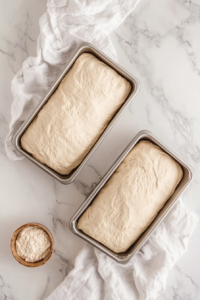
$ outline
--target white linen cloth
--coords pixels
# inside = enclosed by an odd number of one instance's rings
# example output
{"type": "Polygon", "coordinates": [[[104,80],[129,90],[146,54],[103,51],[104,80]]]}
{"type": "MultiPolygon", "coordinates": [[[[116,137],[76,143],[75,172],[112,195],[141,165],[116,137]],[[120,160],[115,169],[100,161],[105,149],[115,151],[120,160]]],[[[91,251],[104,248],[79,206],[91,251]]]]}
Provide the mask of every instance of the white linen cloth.
{"type": "Polygon", "coordinates": [[[139,0],[47,0],[47,12],[40,18],[40,33],[37,43],[37,57],[30,57],[23,63],[22,68],[16,75],[12,82],[12,91],[14,99],[11,109],[11,119],[9,133],[6,139],[5,146],[8,158],[15,160],[23,159],[22,155],[16,151],[12,144],[12,140],[13,136],[21,125],[36,108],[45,94],[75,53],[77,49],[83,41],[88,42],[96,46],[112,58],[116,60],[116,52],[108,36],[127,16],[136,6],[139,0]]]}
{"type": "MultiPolygon", "coordinates": [[[[139,0],[108,0],[104,1],[98,0],[47,0],[47,12],[40,18],[40,33],[37,43],[37,57],[30,57],[23,63],[22,68],[16,75],[12,82],[12,90],[14,98],[11,111],[10,131],[6,139],[5,145],[7,154],[10,159],[15,160],[24,158],[12,147],[12,136],[38,105],[44,95],[74,54],[76,50],[82,41],[90,42],[111,57],[116,60],[116,53],[107,35],[116,28],[136,6],[139,0]]],[[[189,238],[197,223],[197,217],[186,209],[179,200],[175,206],[138,253],[125,265],[120,265],[87,243],[77,257],[74,268],[59,287],[46,299],[51,300],[112,300],[156,299],[159,293],[163,291],[168,273],[174,264],[187,248],[189,238]]]]}
{"type": "Polygon", "coordinates": [[[143,246],[131,259],[127,264],[121,265],[103,253],[92,246],[86,243],[76,258],[74,269],[69,273],[65,279],[46,300],[153,300],[157,298],[159,294],[164,291],[167,277],[170,270],[183,253],[186,251],[189,239],[196,225],[198,220],[194,213],[187,210],[179,199],[170,212],[158,226],[143,246]]]}

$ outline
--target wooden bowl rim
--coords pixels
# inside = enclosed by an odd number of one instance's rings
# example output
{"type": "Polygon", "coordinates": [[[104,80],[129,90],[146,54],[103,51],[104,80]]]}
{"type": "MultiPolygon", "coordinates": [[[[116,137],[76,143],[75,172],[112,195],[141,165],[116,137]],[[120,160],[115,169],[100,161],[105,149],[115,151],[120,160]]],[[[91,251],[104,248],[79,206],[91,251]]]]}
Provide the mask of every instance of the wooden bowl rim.
{"type": "Polygon", "coordinates": [[[48,229],[45,226],[38,223],[32,222],[33,223],[28,223],[21,226],[17,229],[15,231],[12,236],[10,245],[11,249],[11,251],[15,259],[21,264],[27,267],[38,267],[44,265],[51,257],[53,253],[54,249],[54,241],[52,235],[48,229]],[[44,230],[47,234],[50,240],[51,244],[51,249],[49,254],[43,259],[39,261],[35,262],[27,262],[18,255],[16,249],[15,242],[16,244],[16,239],[20,231],[27,227],[32,227],[30,226],[37,227],[38,227],[44,230]]]}

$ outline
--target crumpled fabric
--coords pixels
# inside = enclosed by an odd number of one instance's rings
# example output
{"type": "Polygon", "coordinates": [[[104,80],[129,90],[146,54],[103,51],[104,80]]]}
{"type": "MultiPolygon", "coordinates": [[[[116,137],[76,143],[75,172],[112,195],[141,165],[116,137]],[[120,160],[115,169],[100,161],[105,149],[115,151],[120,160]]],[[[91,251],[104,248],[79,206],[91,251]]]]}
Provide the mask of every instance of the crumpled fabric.
{"type": "MultiPolygon", "coordinates": [[[[23,64],[21,70],[17,73],[12,82],[12,91],[14,98],[11,110],[10,130],[5,143],[7,155],[11,160],[18,160],[24,157],[12,146],[12,138],[21,125],[37,107],[46,93],[73,56],[76,51],[83,42],[88,42],[94,45],[111,57],[116,60],[116,52],[108,36],[127,16],[136,6],[140,0],[108,0],[104,1],[98,0],[47,0],[47,12],[40,18],[40,33],[37,43],[37,56],[28,58],[23,64]]],[[[186,251],[189,239],[197,223],[197,217],[186,209],[180,200],[179,200],[164,220],[156,229],[144,245],[132,258],[127,264],[121,265],[87,243],[77,256],[74,269],[68,275],[58,288],[49,296],[47,300],[118,300],[154,300],[164,290],[167,277],[170,270],[182,254],[186,251]]]]}
{"type": "Polygon", "coordinates": [[[40,34],[37,41],[37,57],[30,57],[24,61],[21,69],[15,76],[12,82],[12,91],[14,99],[11,109],[11,119],[9,128],[9,132],[6,138],[5,147],[8,158],[12,160],[19,160],[24,158],[14,147],[12,141],[14,135],[22,124],[38,106],[45,94],[71,59],[77,50],[83,42],[91,43],[111,57],[116,60],[116,52],[108,36],[127,16],[136,6],[139,0],[108,0],[104,1],[100,0],[47,0],[47,12],[41,18],[39,22],[40,26],[40,34]]]}
{"type": "Polygon", "coordinates": [[[154,300],[164,291],[168,274],[173,266],[186,250],[191,235],[197,224],[198,219],[195,214],[187,210],[180,199],[179,199],[170,212],[154,231],[149,238],[137,253],[132,257],[130,261],[123,265],[119,264],[102,252],[87,243],[84,246],[76,258],[74,269],[67,275],[65,279],[46,300],[126,300],[154,300]]]}

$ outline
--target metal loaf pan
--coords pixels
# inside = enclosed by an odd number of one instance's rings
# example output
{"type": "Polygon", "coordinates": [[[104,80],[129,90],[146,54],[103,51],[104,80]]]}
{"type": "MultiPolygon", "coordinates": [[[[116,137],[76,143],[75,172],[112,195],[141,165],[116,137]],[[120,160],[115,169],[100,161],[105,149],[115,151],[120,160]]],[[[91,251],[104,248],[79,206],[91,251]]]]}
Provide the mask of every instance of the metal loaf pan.
{"type": "Polygon", "coordinates": [[[119,263],[125,263],[136,253],[149,237],[150,235],[167,214],[176,202],[178,198],[185,190],[193,178],[193,174],[191,168],[179,157],[170,150],[152,134],[148,131],[140,131],[135,137],[111,167],[93,191],[87,198],[80,208],[70,220],[70,228],[72,232],[102,251],[115,260],[119,263]],[[183,177],[172,196],[168,200],[158,214],[154,220],[146,230],[130,248],[126,252],[122,253],[116,253],[109,249],[105,246],[92,238],[77,228],[77,222],[80,217],[91,204],[94,199],[98,193],[109,179],[120,164],[137,143],[142,140],[148,140],[159,146],[161,149],[177,161],[181,167],[183,171],[183,177]]]}
{"type": "Polygon", "coordinates": [[[13,138],[13,144],[16,149],[22,154],[34,163],[52,176],[63,184],[69,184],[73,181],[89,159],[106,136],[125,109],[131,102],[138,92],[140,87],[139,81],[133,76],[126,71],[115,62],[107,56],[98,50],[93,46],[86,44],[87,45],[81,46],[71,61],[57,80],[53,85],[44,98],[41,103],[35,111],[30,117],[27,121],[25,121],[13,138]],[[116,113],[106,128],[90,151],[80,165],[69,174],[67,175],[62,175],[58,173],[46,165],[39,162],[21,147],[21,138],[24,133],[35,118],[44,105],[48,102],[49,98],[51,97],[58,87],[62,80],[71,68],[76,60],[82,53],[90,53],[94,55],[109,66],[116,71],[122,76],[128,80],[131,84],[132,89],[128,97],[120,108],[116,113]]]}

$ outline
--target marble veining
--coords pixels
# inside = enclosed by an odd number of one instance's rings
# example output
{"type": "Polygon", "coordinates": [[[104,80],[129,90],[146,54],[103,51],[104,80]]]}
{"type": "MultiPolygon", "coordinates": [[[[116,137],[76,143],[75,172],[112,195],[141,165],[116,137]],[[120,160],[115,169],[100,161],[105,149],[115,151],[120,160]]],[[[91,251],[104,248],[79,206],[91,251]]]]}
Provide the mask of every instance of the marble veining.
{"type": "Polygon", "coordinates": [[[69,272],[70,272],[73,267],[73,266],[69,260],[68,260],[64,257],[56,250],[54,251],[55,255],[57,255],[63,263],[63,267],[58,271],[61,272],[63,276],[63,280],[69,272]]]}
{"type": "MultiPolygon", "coordinates": [[[[91,180],[94,181],[89,185],[86,183],[78,179],[74,180],[73,184],[76,186],[76,187],[83,195],[88,196],[91,192],[96,186],[99,181],[100,181],[102,177],[101,176],[95,167],[94,167],[89,164],[87,166],[89,167],[90,171],[93,171],[93,179],[95,176],[95,181],[91,180]]],[[[87,181],[88,179],[89,175],[88,173],[87,177],[87,181]]]]}
{"type": "MultiPolygon", "coordinates": [[[[0,63],[2,72],[0,72],[1,85],[0,92],[0,190],[0,239],[1,243],[0,252],[0,300],[43,300],[60,284],[73,267],[75,259],[84,242],[70,231],[69,226],[70,219],[131,140],[141,130],[149,130],[163,142],[191,165],[195,172],[195,178],[189,189],[184,193],[183,198],[185,205],[200,217],[200,206],[199,202],[200,186],[200,76],[200,0],[142,0],[135,10],[127,18],[110,36],[118,55],[118,60],[121,65],[141,81],[141,89],[138,95],[120,118],[98,149],[97,149],[74,182],[68,186],[62,185],[26,159],[16,162],[9,161],[5,155],[4,142],[8,129],[10,118],[10,107],[12,102],[11,83],[13,77],[20,69],[23,62],[27,57],[36,55],[37,40],[39,33],[39,18],[46,10],[46,0],[24,0],[6,1],[0,0],[0,10],[2,26],[0,32],[0,63]],[[26,268],[16,262],[11,253],[9,246],[12,234],[19,226],[32,221],[41,223],[51,231],[55,243],[55,247],[53,255],[49,262],[42,267],[33,269],[26,268]]],[[[200,300],[200,267],[198,263],[200,250],[200,226],[199,224],[192,237],[187,251],[170,272],[167,282],[165,291],[159,296],[158,300],[200,300]]],[[[41,95],[37,95],[39,103],[41,95]]]]}
{"type": "MultiPolygon", "coordinates": [[[[131,63],[134,63],[142,77],[144,77],[150,93],[160,109],[162,114],[169,124],[175,137],[184,141],[179,147],[179,151],[185,159],[189,159],[198,164],[200,158],[199,151],[200,147],[199,140],[194,143],[194,134],[193,130],[194,124],[199,127],[199,118],[190,117],[184,108],[184,104],[175,107],[169,98],[176,88],[172,88],[171,94],[166,90],[164,80],[169,74],[164,72],[158,73],[156,69],[160,69],[157,62],[164,57],[170,64],[173,59],[174,53],[184,55],[185,65],[189,65],[190,71],[194,77],[196,73],[199,77],[199,71],[196,57],[198,56],[197,49],[192,47],[194,43],[188,35],[188,26],[195,26],[199,20],[199,15],[200,5],[189,3],[185,4],[185,1],[161,1],[162,4],[171,3],[170,12],[172,16],[174,10],[179,9],[179,13],[177,17],[177,22],[166,27],[161,25],[157,33],[152,25],[152,18],[157,17],[157,10],[151,10],[154,15],[149,15],[147,20],[141,20],[141,14],[133,12],[125,21],[123,25],[116,30],[116,34],[119,43],[131,63]],[[172,44],[168,47],[168,41],[172,44]],[[151,74],[154,69],[155,73],[151,74]]],[[[181,76],[178,74],[183,82],[188,80],[188,88],[191,80],[188,76],[181,76]]],[[[151,114],[149,103],[146,110],[148,120],[150,120],[151,114]]],[[[160,1],[153,1],[150,6],[160,5],[160,1]]],[[[176,61],[174,67],[172,64],[170,72],[175,71],[176,61]]],[[[196,99],[192,102],[199,106],[196,99]]],[[[198,92],[200,91],[199,86],[195,86],[198,92]]],[[[184,91],[189,92],[185,87],[184,91]]],[[[193,97],[192,94],[187,96],[193,97]]],[[[170,80],[167,77],[166,81],[170,80]]],[[[196,81],[200,79],[196,78],[196,81]]]]}
{"type": "Polygon", "coordinates": [[[47,278],[46,284],[42,293],[41,297],[38,299],[42,300],[45,299],[46,295],[47,297],[47,292],[49,285],[50,281],[50,277],[48,275],[47,278]]]}
{"type": "Polygon", "coordinates": [[[3,299],[8,300],[14,300],[17,299],[13,296],[11,288],[4,280],[2,276],[0,274],[0,299],[5,300],[3,299]]]}
{"type": "Polygon", "coordinates": [[[178,265],[177,264],[174,268],[174,278],[172,283],[171,281],[171,285],[167,284],[166,292],[162,295],[160,296],[160,300],[172,300],[170,299],[177,300],[190,300],[195,299],[195,300],[199,299],[200,293],[200,289],[198,285],[193,280],[191,277],[183,272],[182,271],[178,265]]]}

